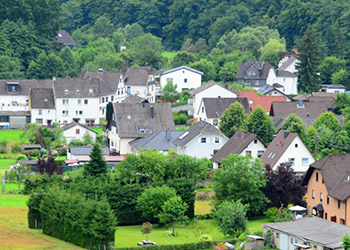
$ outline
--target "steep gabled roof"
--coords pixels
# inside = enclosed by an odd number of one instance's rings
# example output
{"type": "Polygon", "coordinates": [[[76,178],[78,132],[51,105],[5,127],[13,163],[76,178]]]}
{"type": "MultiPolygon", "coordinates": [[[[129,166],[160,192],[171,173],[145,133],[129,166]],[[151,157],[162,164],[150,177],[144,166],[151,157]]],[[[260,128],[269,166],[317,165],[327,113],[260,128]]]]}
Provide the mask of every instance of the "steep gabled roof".
{"type": "Polygon", "coordinates": [[[291,144],[298,135],[297,133],[293,133],[286,131],[281,130],[276,136],[267,148],[263,155],[261,156],[261,160],[264,165],[270,165],[272,169],[275,165],[291,144]]]}
{"type": "Polygon", "coordinates": [[[218,85],[215,81],[209,81],[209,82],[189,92],[190,95],[193,96],[213,86],[218,85]]]}
{"type": "Polygon", "coordinates": [[[57,38],[57,42],[65,46],[74,46],[75,44],[74,40],[72,38],[69,33],[64,30],[60,30],[58,33],[57,38]]]}
{"type": "Polygon", "coordinates": [[[39,80],[35,79],[31,80],[27,80],[11,79],[12,80],[1,79],[0,82],[0,95],[6,95],[17,96],[15,95],[24,96],[29,96],[29,90],[33,88],[52,88],[52,81],[51,79],[43,80],[39,80]],[[7,83],[11,84],[12,83],[18,84],[19,87],[18,92],[8,92],[7,83]]]}
{"type": "Polygon", "coordinates": [[[284,71],[292,64],[296,61],[297,61],[297,57],[293,55],[291,55],[287,61],[277,69],[283,71],[284,71]]]}
{"type": "Polygon", "coordinates": [[[227,157],[230,154],[240,154],[250,143],[256,139],[260,141],[265,147],[266,149],[266,146],[257,135],[250,133],[246,131],[238,130],[226,143],[220,150],[216,152],[214,156],[210,159],[214,162],[222,163],[222,159],[227,157]]]}
{"type": "Polygon", "coordinates": [[[230,105],[236,102],[238,102],[242,105],[245,110],[245,113],[250,113],[249,103],[247,98],[230,98],[232,97],[223,98],[219,97],[221,98],[204,98],[202,99],[202,103],[204,104],[206,115],[208,119],[219,118],[222,116],[224,112],[228,109],[230,105]]]}
{"type": "Polygon", "coordinates": [[[30,89],[29,97],[30,101],[30,104],[31,108],[36,109],[55,109],[55,100],[53,90],[52,88],[32,88],[34,89],[30,89]]]}
{"type": "Polygon", "coordinates": [[[120,71],[116,72],[112,71],[107,71],[101,70],[103,71],[82,71],[80,75],[81,78],[88,79],[97,78],[102,80],[108,84],[111,90],[113,90],[115,93],[117,90],[119,85],[120,77],[122,72],[120,71]]]}
{"type": "Polygon", "coordinates": [[[276,70],[276,77],[286,77],[293,78],[297,77],[297,75],[291,72],[284,70],[283,70],[279,68],[279,69],[276,70]]]}
{"type": "Polygon", "coordinates": [[[72,78],[58,78],[54,80],[54,84],[55,96],[57,98],[95,98],[100,96],[100,80],[95,78],[94,79],[72,78]]]}
{"type": "Polygon", "coordinates": [[[137,139],[129,143],[133,149],[137,150],[141,147],[144,150],[148,149],[164,151],[168,151],[172,149],[176,149],[176,145],[172,141],[177,138],[179,135],[183,133],[183,131],[171,130],[161,130],[157,132],[142,138],[137,139]]]}
{"type": "MultiPolygon", "coordinates": [[[[168,129],[172,130],[175,129],[171,107],[169,103],[125,103],[113,103],[113,111],[115,118],[115,122],[117,127],[117,131],[120,138],[138,138],[145,137],[160,130],[168,129]],[[153,111],[153,119],[152,116],[152,109],[153,111]]],[[[106,127],[109,127],[111,123],[111,119],[110,118],[106,127]]]]}
{"type": "Polygon", "coordinates": [[[127,96],[122,102],[123,103],[140,103],[145,102],[143,103],[148,103],[148,101],[144,98],[137,96],[139,95],[133,95],[131,94],[127,96]]]}
{"type": "Polygon", "coordinates": [[[98,133],[96,132],[90,128],[86,126],[81,124],[74,121],[72,121],[72,122],[64,126],[63,127],[63,131],[65,131],[69,129],[73,128],[77,126],[79,126],[88,130],[96,134],[98,133]]]}
{"type": "Polygon", "coordinates": [[[268,75],[269,75],[270,69],[273,69],[273,66],[267,62],[257,61],[247,61],[240,66],[237,73],[237,79],[247,78],[262,79],[267,79],[268,75]],[[250,66],[254,66],[257,70],[261,72],[260,76],[248,77],[246,75],[246,71],[250,66]]]}
{"type": "MultiPolygon", "coordinates": [[[[258,92],[266,96],[273,91],[275,91],[279,93],[286,98],[291,100],[292,98],[289,96],[285,94],[276,87],[271,86],[269,85],[265,85],[265,86],[259,89],[258,88],[258,92]]],[[[268,112],[270,109],[269,107],[268,112]]]]}
{"type": "Polygon", "coordinates": [[[191,141],[199,135],[203,133],[216,134],[221,134],[221,132],[217,129],[213,125],[208,123],[204,121],[199,121],[199,122],[192,126],[177,137],[174,141],[175,144],[182,147],[189,143],[191,141]]]}
{"type": "Polygon", "coordinates": [[[136,86],[146,86],[149,84],[153,84],[156,82],[152,81],[149,81],[149,76],[152,75],[154,76],[157,72],[157,70],[152,67],[132,67],[128,68],[123,68],[121,71],[124,81],[125,85],[136,86]]]}
{"type": "MultiPolygon", "coordinates": [[[[74,155],[88,155],[90,154],[93,147],[91,146],[72,146],[69,148],[69,152],[74,155]]],[[[102,146],[101,145],[101,150],[103,155],[109,155],[109,151],[108,147],[102,146]]]]}
{"type": "Polygon", "coordinates": [[[271,108],[272,103],[277,102],[285,102],[285,97],[281,96],[258,96],[256,91],[252,90],[253,91],[240,91],[239,94],[240,97],[244,97],[248,99],[250,107],[253,109],[254,109],[258,106],[262,107],[266,112],[269,112],[271,108]]]}
{"type": "Polygon", "coordinates": [[[164,75],[174,72],[175,72],[179,70],[184,70],[184,69],[192,72],[195,73],[202,75],[204,74],[204,73],[195,69],[191,68],[187,66],[182,66],[166,71],[161,74],[164,75]]]}
{"type": "Polygon", "coordinates": [[[320,160],[313,163],[308,170],[304,180],[304,184],[307,184],[311,176],[314,169],[320,170],[325,184],[328,192],[328,195],[342,201],[346,200],[350,195],[350,164],[349,166],[350,158],[350,154],[332,154],[325,157],[320,160]]]}
{"type": "Polygon", "coordinates": [[[310,117],[315,118],[313,117],[318,117],[323,113],[328,111],[329,103],[325,102],[304,102],[300,106],[298,102],[272,102],[271,106],[270,115],[270,116],[279,117],[286,117],[290,114],[294,113],[298,115],[300,117],[310,117]]]}

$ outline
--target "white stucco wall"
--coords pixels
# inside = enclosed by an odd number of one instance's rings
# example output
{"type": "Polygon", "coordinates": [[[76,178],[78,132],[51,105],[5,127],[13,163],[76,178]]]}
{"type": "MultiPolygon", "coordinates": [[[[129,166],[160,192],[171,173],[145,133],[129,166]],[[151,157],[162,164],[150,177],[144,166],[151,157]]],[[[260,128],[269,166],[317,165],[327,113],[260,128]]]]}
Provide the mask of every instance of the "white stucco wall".
{"type": "Polygon", "coordinates": [[[339,88],[340,89],[335,89],[331,88],[333,89],[329,88],[326,88],[326,93],[345,93],[345,89],[341,89],[339,88]]]}
{"type": "Polygon", "coordinates": [[[27,111],[29,110],[28,105],[28,96],[14,95],[0,95],[0,111],[27,111]]]}
{"type": "Polygon", "coordinates": [[[48,125],[48,121],[51,120],[51,124],[52,126],[55,121],[56,123],[56,111],[55,109],[31,109],[31,121],[32,123],[36,123],[39,125],[48,125]],[[42,119],[42,124],[38,123],[37,119],[42,119]],[[40,110],[41,110],[41,114],[40,115],[40,110]]]}
{"type": "Polygon", "coordinates": [[[96,125],[100,123],[100,121],[99,98],[69,98],[68,104],[63,104],[63,100],[68,98],[57,98],[56,101],[56,119],[58,123],[63,124],[68,124],[76,118],[80,119],[79,122],[86,125],[86,120],[94,120],[96,125]],[[68,110],[68,115],[63,115],[63,110],[68,110]],[[84,104],[84,100],[88,100],[88,104],[84,104]],[[81,104],[78,104],[78,100],[81,100],[81,104]],[[82,114],[79,114],[79,111],[82,111],[82,114]],[[76,113],[78,110],[78,114],[76,113]]]}
{"type": "Polygon", "coordinates": [[[269,72],[269,74],[266,80],[266,84],[268,85],[272,85],[274,84],[276,80],[276,76],[274,68],[271,68],[269,72]]]}
{"type": "Polygon", "coordinates": [[[254,158],[256,158],[260,157],[261,156],[264,151],[265,153],[266,148],[265,146],[260,140],[256,139],[256,142],[254,139],[247,147],[247,148],[242,151],[240,155],[243,156],[247,156],[248,154],[247,150],[248,151],[252,152],[251,153],[250,155],[254,158]],[[262,152],[259,156],[259,151],[263,151],[262,152]]]}
{"type": "Polygon", "coordinates": [[[73,127],[62,132],[65,137],[67,142],[68,143],[73,140],[78,140],[82,141],[84,140],[84,136],[87,132],[92,138],[94,143],[96,139],[96,133],[93,132],[81,126],[77,125],[73,127]],[[78,129],[79,131],[79,132],[77,131],[78,129]]]}
{"type": "Polygon", "coordinates": [[[115,102],[115,95],[108,95],[104,96],[101,96],[99,99],[99,104],[100,116],[101,118],[105,118],[106,107],[107,107],[108,102],[115,102]]]}
{"type": "Polygon", "coordinates": [[[170,73],[164,74],[160,76],[160,84],[163,89],[168,82],[168,81],[172,81],[174,85],[177,85],[177,92],[182,92],[183,89],[195,89],[201,86],[202,75],[188,70],[186,69],[180,69],[178,70],[170,73]],[[187,79],[187,82],[185,82],[185,79],[187,79]]]}
{"type": "Polygon", "coordinates": [[[202,99],[205,98],[229,97],[236,98],[237,96],[236,94],[230,91],[223,87],[218,85],[215,85],[200,92],[193,96],[193,114],[194,118],[197,118],[197,112],[201,103],[202,99]]]}
{"type": "Polygon", "coordinates": [[[277,78],[276,76],[276,80],[275,82],[283,86],[283,89],[280,90],[287,95],[294,95],[298,94],[297,84],[298,80],[298,78],[296,77],[282,77],[278,76],[277,78]]]}
{"type": "Polygon", "coordinates": [[[307,171],[309,167],[309,165],[316,161],[315,160],[312,155],[304,144],[299,137],[296,137],[278,161],[273,167],[274,171],[280,163],[287,162],[292,158],[294,158],[294,163],[293,168],[295,172],[297,172],[302,173],[307,171]],[[308,158],[308,164],[302,164],[302,158],[308,158]],[[297,147],[295,146],[297,143],[297,147]]]}
{"type": "Polygon", "coordinates": [[[224,135],[220,134],[200,134],[191,141],[186,145],[183,147],[178,146],[177,149],[177,153],[180,154],[184,154],[195,157],[200,158],[205,158],[203,157],[210,159],[214,154],[214,150],[219,150],[228,140],[224,135]],[[206,143],[201,143],[201,138],[206,138],[206,143]],[[219,138],[219,143],[215,143],[215,138],[219,138]]]}

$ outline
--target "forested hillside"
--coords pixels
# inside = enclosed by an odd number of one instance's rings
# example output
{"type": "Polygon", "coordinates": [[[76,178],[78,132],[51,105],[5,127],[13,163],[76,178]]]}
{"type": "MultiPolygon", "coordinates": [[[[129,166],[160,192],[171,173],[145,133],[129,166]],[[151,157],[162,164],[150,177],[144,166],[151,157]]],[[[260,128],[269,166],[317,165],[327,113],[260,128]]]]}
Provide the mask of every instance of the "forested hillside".
{"type": "MultiPolygon", "coordinates": [[[[266,60],[273,64],[277,63],[277,50],[299,48],[302,37],[310,24],[316,37],[320,59],[331,56],[342,58],[349,47],[350,35],[350,2],[345,0],[230,0],[154,0],[150,1],[140,0],[14,0],[0,2],[0,78],[45,78],[54,75],[70,77],[75,76],[84,68],[96,69],[100,67],[110,70],[116,70],[122,67],[135,65],[144,66],[149,65],[159,68],[165,68],[188,64],[205,72],[205,80],[222,80],[224,75],[228,81],[234,81],[238,65],[248,59],[257,59],[266,60]],[[58,29],[65,29],[71,34],[77,45],[73,51],[63,49],[55,42],[58,29]],[[176,55],[171,65],[160,53],[165,50],[170,51],[185,51],[176,55]],[[119,52],[120,45],[126,46],[127,50],[119,52]]],[[[345,65],[343,61],[334,73],[344,69],[345,65]]]]}

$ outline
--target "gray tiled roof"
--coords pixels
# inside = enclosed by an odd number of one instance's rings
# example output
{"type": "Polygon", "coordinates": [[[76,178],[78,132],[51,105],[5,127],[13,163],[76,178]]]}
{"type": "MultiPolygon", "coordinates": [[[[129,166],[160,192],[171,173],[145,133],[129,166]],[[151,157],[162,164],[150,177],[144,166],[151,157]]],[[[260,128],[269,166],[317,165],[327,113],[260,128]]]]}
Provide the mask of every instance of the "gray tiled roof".
{"type": "Polygon", "coordinates": [[[197,70],[186,66],[181,66],[176,68],[163,72],[162,75],[168,74],[176,71],[185,69],[192,72],[202,75],[203,75],[203,72],[197,70]]]}
{"type": "Polygon", "coordinates": [[[266,146],[257,135],[250,133],[246,131],[238,130],[225,144],[220,150],[215,153],[215,155],[210,159],[215,162],[222,163],[222,159],[227,157],[230,154],[240,154],[252,141],[256,139],[260,141],[266,148],[266,146]]]}
{"type": "Polygon", "coordinates": [[[324,246],[324,247],[328,247],[333,249],[337,248],[341,248],[343,240],[343,236],[350,233],[350,227],[336,223],[316,217],[304,217],[304,218],[287,222],[274,223],[268,224],[263,225],[264,228],[270,229],[277,230],[284,233],[304,239],[304,241],[308,241],[317,242],[324,246]]]}
{"type": "Polygon", "coordinates": [[[63,127],[63,131],[65,131],[72,128],[76,126],[79,126],[84,128],[96,134],[98,133],[96,132],[90,128],[74,121],[72,121],[72,122],[64,126],[63,127]]]}
{"type": "Polygon", "coordinates": [[[34,89],[30,89],[29,99],[31,108],[38,109],[38,108],[43,109],[55,109],[55,101],[54,96],[53,89],[49,88],[32,88],[34,89]]]}
{"type": "Polygon", "coordinates": [[[273,66],[266,62],[256,61],[247,61],[240,66],[237,73],[237,79],[240,78],[238,79],[246,78],[246,70],[252,65],[258,70],[262,72],[258,78],[261,79],[267,79],[268,75],[269,75],[270,69],[273,69],[273,66]]]}
{"type": "Polygon", "coordinates": [[[296,56],[292,55],[291,55],[287,61],[277,69],[284,71],[286,69],[293,63],[297,60],[296,56]]]}
{"type": "Polygon", "coordinates": [[[279,69],[277,69],[276,72],[276,76],[279,77],[297,77],[297,75],[291,72],[285,70],[279,69]]]}
{"type": "Polygon", "coordinates": [[[196,95],[196,94],[201,92],[213,86],[218,85],[215,81],[209,81],[209,82],[189,92],[189,93],[191,96],[196,95]]]}
{"type": "Polygon", "coordinates": [[[150,75],[155,75],[157,72],[157,70],[151,67],[133,67],[131,68],[123,68],[121,71],[124,81],[125,85],[136,86],[145,86],[149,84],[155,82],[149,82],[149,79],[148,79],[150,75]]]}
{"type": "Polygon", "coordinates": [[[143,138],[140,138],[133,141],[129,143],[133,149],[139,149],[140,147],[144,150],[148,149],[164,151],[168,151],[172,149],[176,149],[176,145],[172,141],[184,132],[183,131],[171,130],[161,130],[157,132],[143,138]]]}
{"type": "Polygon", "coordinates": [[[29,96],[29,90],[32,88],[52,88],[52,80],[18,80],[13,79],[11,80],[1,79],[0,82],[0,95],[10,95],[29,96]],[[19,92],[17,92],[9,93],[7,89],[7,82],[15,82],[19,84],[19,92]]]}
{"type": "Polygon", "coordinates": [[[285,117],[293,113],[297,114],[300,117],[310,117],[315,118],[313,117],[318,117],[323,113],[328,111],[328,107],[330,107],[329,103],[325,102],[303,102],[303,107],[298,107],[299,102],[273,102],[271,106],[270,115],[270,116],[279,117],[285,117]]]}
{"type": "Polygon", "coordinates": [[[55,93],[56,98],[96,98],[100,96],[99,85],[99,81],[101,80],[94,78],[94,79],[72,78],[58,78],[54,81],[54,85],[55,93]]]}
{"type": "Polygon", "coordinates": [[[127,96],[122,102],[123,103],[141,103],[143,102],[148,103],[148,101],[144,98],[137,96],[139,95],[133,95],[131,94],[127,96]]]}
{"type": "Polygon", "coordinates": [[[82,71],[80,75],[81,78],[88,79],[97,78],[102,80],[106,83],[108,83],[110,89],[114,92],[116,92],[118,88],[120,78],[121,74],[121,71],[116,72],[108,71],[82,71]]]}
{"type": "MultiPolygon", "coordinates": [[[[167,129],[171,130],[175,129],[171,107],[169,103],[145,103],[141,104],[137,103],[113,103],[113,111],[116,118],[115,122],[117,127],[119,137],[124,138],[138,138],[147,136],[151,133],[154,133],[160,130],[167,129]],[[151,118],[151,111],[152,107],[154,111],[154,118],[151,118]]],[[[108,127],[110,124],[110,120],[107,125],[108,127]]]]}
{"type": "Polygon", "coordinates": [[[207,118],[209,119],[216,118],[220,118],[223,114],[229,107],[232,103],[238,102],[242,105],[245,110],[245,113],[250,113],[249,100],[245,97],[243,98],[239,97],[237,98],[203,98],[202,101],[204,105],[207,118]]]}
{"type": "Polygon", "coordinates": [[[58,33],[57,38],[57,42],[62,44],[66,46],[71,45],[73,45],[74,46],[75,44],[74,40],[72,38],[69,33],[64,30],[60,30],[58,33]]]}
{"type": "Polygon", "coordinates": [[[31,116],[31,115],[30,111],[0,111],[0,116],[31,116]]]}
{"type": "MultiPolygon", "coordinates": [[[[69,152],[74,155],[89,155],[93,147],[91,146],[73,146],[69,148],[69,152]]],[[[109,155],[109,152],[108,147],[101,147],[102,154],[105,155],[109,155]]]]}
{"type": "Polygon", "coordinates": [[[221,134],[221,132],[212,125],[204,121],[199,121],[199,122],[192,126],[177,137],[174,141],[175,144],[182,147],[184,146],[191,141],[200,134],[205,133],[217,134],[221,134]]]}

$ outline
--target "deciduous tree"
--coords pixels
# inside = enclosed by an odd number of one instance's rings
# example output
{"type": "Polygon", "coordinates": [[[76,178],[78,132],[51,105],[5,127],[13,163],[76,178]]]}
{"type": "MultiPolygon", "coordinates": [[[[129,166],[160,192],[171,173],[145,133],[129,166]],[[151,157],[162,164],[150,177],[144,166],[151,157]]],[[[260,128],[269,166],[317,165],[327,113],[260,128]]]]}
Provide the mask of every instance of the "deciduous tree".
{"type": "Polygon", "coordinates": [[[246,117],[245,111],[243,107],[239,102],[234,102],[236,103],[231,104],[229,108],[224,112],[220,119],[219,129],[229,138],[233,136],[236,132],[238,130],[243,127],[244,122],[246,117]]]}

